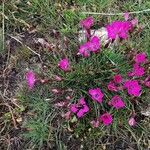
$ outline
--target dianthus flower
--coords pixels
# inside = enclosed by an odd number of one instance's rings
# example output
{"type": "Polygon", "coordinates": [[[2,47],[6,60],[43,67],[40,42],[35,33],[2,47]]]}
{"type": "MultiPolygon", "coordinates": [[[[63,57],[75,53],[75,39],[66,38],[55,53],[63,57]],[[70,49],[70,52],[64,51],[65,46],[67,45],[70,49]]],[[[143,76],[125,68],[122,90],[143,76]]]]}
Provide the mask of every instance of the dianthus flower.
{"type": "Polygon", "coordinates": [[[113,77],[114,82],[118,84],[122,82],[122,76],[118,74],[113,77]]]}
{"type": "Polygon", "coordinates": [[[100,41],[98,37],[97,36],[93,36],[95,37],[92,37],[90,41],[89,48],[91,52],[95,52],[95,53],[99,51],[100,49],[100,41]]]}
{"type": "Polygon", "coordinates": [[[80,21],[80,25],[84,28],[86,29],[90,29],[92,27],[94,23],[94,19],[91,17],[87,17],[87,18],[80,21]]]}
{"type": "Polygon", "coordinates": [[[110,106],[111,104],[114,108],[119,109],[124,108],[125,107],[125,103],[123,101],[120,96],[116,95],[111,99],[111,101],[109,103],[110,106]]]}
{"type": "Polygon", "coordinates": [[[99,127],[100,122],[97,118],[96,120],[93,120],[90,122],[93,128],[95,128],[99,127]]]}
{"type": "Polygon", "coordinates": [[[144,82],[145,86],[149,87],[150,89],[150,76],[148,76],[145,80],[144,82]]]}
{"type": "Polygon", "coordinates": [[[147,59],[146,57],[147,57],[146,53],[144,52],[137,54],[134,59],[136,63],[145,63],[147,59]]]}
{"type": "Polygon", "coordinates": [[[26,74],[26,81],[29,89],[32,89],[34,87],[36,79],[35,74],[33,71],[28,71],[26,74]]]}
{"type": "Polygon", "coordinates": [[[104,114],[100,116],[100,120],[102,121],[105,126],[106,126],[111,124],[113,120],[112,115],[106,112],[105,114],[104,112],[104,114]]]}
{"type": "Polygon", "coordinates": [[[136,122],[134,117],[131,117],[130,119],[129,117],[128,124],[133,127],[134,126],[138,123],[136,122]]]}
{"type": "Polygon", "coordinates": [[[69,71],[70,70],[70,66],[69,61],[66,57],[65,59],[60,60],[58,64],[58,67],[64,71],[69,71]]]}
{"type": "Polygon", "coordinates": [[[143,67],[142,67],[137,63],[133,65],[133,71],[128,73],[128,76],[132,76],[141,77],[144,75],[145,71],[143,67]]]}
{"type": "Polygon", "coordinates": [[[117,92],[118,90],[118,89],[114,82],[112,81],[110,81],[107,86],[108,90],[117,92]]]}
{"type": "Polygon", "coordinates": [[[79,53],[78,54],[82,55],[84,57],[89,57],[90,55],[90,42],[86,42],[88,43],[84,43],[84,44],[80,46],[79,51],[79,53]]]}
{"type": "Polygon", "coordinates": [[[128,92],[129,95],[136,96],[140,96],[141,92],[141,87],[138,82],[137,80],[129,80],[124,83],[124,88],[126,88],[128,92]]]}
{"type": "Polygon", "coordinates": [[[96,88],[94,89],[90,89],[89,92],[90,95],[93,100],[98,102],[101,103],[102,101],[102,99],[104,95],[101,90],[100,88],[96,88]]]}
{"type": "Polygon", "coordinates": [[[82,98],[80,99],[78,104],[71,104],[70,109],[70,111],[76,114],[78,118],[82,118],[89,110],[89,108],[86,103],[84,99],[85,98],[82,98]]]}
{"type": "Polygon", "coordinates": [[[124,39],[128,38],[128,33],[133,27],[131,22],[129,21],[115,21],[110,24],[106,26],[106,27],[108,34],[108,38],[114,40],[112,39],[116,39],[118,37],[124,39]]]}

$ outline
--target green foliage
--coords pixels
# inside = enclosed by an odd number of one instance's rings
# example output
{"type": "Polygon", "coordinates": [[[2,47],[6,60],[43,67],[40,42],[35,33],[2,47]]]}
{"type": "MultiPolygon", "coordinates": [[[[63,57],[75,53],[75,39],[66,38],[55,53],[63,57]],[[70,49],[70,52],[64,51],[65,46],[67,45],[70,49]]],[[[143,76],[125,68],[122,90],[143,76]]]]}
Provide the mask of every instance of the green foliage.
{"type": "MultiPolygon", "coordinates": [[[[41,148],[45,142],[48,143],[52,141],[53,141],[54,135],[54,129],[52,123],[53,120],[55,116],[56,112],[55,110],[47,100],[46,102],[46,98],[50,95],[46,86],[41,92],[44,92],[41,96],[39,92],[40,89],[38,88],[34,90],[36,91],[27,91],[27,89],[26,89],[19,94],[18,97],[20,101],[23,105],[28,106],[25,108],[29,110],[28,112],[29,114],[26,121],[25,119],[22,127],[25,128],[29,131],[24,132],[21,136],[22,136],[28,141],[30,141],[30,147],[31,146],[37,148],[41,148]]],[[[28,147],[29,146],[27,143],[26,147],[28,147]]]]}
{"type": "Polygon", "coordinates": [[[37,146],[35,147],[43,147],[41,146],[45,143],[44,142],[48,140],[49,132],[52,132],[50,131],[49,131],[48,124],[46,124],[43,120],[39,119],[31,119],[33,120],[28,120],[27,125],[24,126],[28,129],[30,130],[28,131],[27,132],[23,134],[24,138],[25,138],[32,141],[33,144],[37,146]]]}

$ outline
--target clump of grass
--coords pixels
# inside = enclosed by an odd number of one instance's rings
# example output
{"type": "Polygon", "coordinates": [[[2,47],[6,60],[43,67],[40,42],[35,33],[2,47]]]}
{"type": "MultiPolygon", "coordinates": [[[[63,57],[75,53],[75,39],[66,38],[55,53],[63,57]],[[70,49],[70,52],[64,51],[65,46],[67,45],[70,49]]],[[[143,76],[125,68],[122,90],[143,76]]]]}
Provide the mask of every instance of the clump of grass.
{"type": "Polygon", "coordinates": [[[34,91],[30,92],[25,90],[21,92],[18,96],[19,99],[21,103],[25,106],[25,110],[28,110],[28,116],[25,117],[27,117],[24,121],[22,127],[23,129],[24,127],[27,131],[24,133],[19,136],[21,136],[25,139],[26,139],[28,143],[25,146],[26,148],[31,147],[38,148],[42,148],[45,142],[49,147],[53,147],[53,144],[55,127],[53,127],[52,122],[54,122],[54,120],[56,113],[55,108],[50,106],[52,104],[49,102],[45,100],[49,97],[49,93],[47,87],[46,87],[40,92],[44,92],[43,94],[41,93],[40,95],[39,90],[40,89],[35,89],[34,91]]]}

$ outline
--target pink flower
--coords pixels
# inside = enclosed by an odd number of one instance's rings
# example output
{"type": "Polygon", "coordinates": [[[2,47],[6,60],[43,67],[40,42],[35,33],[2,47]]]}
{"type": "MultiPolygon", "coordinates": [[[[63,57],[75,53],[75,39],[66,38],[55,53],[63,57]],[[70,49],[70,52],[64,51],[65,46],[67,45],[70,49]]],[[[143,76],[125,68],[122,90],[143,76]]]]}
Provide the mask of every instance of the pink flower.
{"type": "Polygon", "coordinates": [[[113,120],[112,115],[106,112],[105,114],[104,112],[104,114],[100,116],[100,120],[102,121],[105,126],[106,126],[111,124],[113,120]]]}
{"type": "Polygon", "coordinates": [[[70,66],[69,61],[66,57],[65,59],[60,60],[58,64],[58,67],[63,70],[65,71],[69,71],[70,70],[70,66]]]}
{"type": "Polygon", "coordinates": [[[90,29],[93,25],[94,23],[94,19],[92,17],[88,17],[85,19],[80,21],[80,25],[84,28],[86,29],[90,29]]]}
{"type": "Polygon", "coordinates": [[[124,12],[124,18],[126,22],[129,18],[129,13],[127,11],[125,14],[124,12]]]}
{"type": "Polygon", "coordinates": [[[71,96],[66,96],[67,101],[68,100],[71,100],[71,96]]]}
{"type": "Polygon", "coordinates": [[[138,19],[136,18],[132,20],[131,21],[131,22],[134,28],[137,24],[138,26],[138,19]]]}
{"type": "Polygon", "coordinates": [[[128,94],[134,96],[140,96],[141,92],[141,87],[138,82],[137,80],[129,80],[125,82],[124,84],[124,88],[125,88],[128,90],[128,94]]]}
{"type": "Polygon", "coordinates": [[[28,85],[28,88],[31,89],[34,87],[36,80],[36,78],[34,72],[30,71],[29,70],[26,74],[26,81],[28,85]]]}
{"type": "Polygon", "coordinates": [[[92,39],[90,41],[89,48],[91,52],[95,52],[95,53],[99,51],[100,49],[100,41],[98,37],[96,36],[92,37],[92,39]]]}
{"type": "Polygon", "coordinates": [[[57,107],[62,107],[66,105],[66,102],[63,101],[53,104],[57,107]]]}
{"type": "Polygon", "coordinates": [[[90,55],[90,48],[89,44],[90,46],[90,42],[86,42],[88,43],[84,43],[84,44],[80,46],[79,51],[78,55],[79,54],[80,54],[84,57],[89,57],[90,55]]]}
{"type": "Polygon", "coordinates": [[[146,53],[142,52],[144,53],[140,53],[136,55],[134,60],[135,60],[136,63],[145,63],[147,59],[146,57],[147,57],[146,53]]]}
{"type": "Polygon", "coordinates": [[[117,92],[118,90],[118,89],[114,82],[112,81],[111,80],[107,86],[107,87],[110,91],[114,91],[117,92]]]}
{"type": "Polygon", "coordinates": [[[115,21],[110,24],[106,26],[106,27],[108,34],[108,38],[114,40],[112,39],[116,39],[118,37],[124,39],[126,39],[128,36],[128,32],[132,29],[132,25],[130,21],[115,21]]]}
{"type": "Polygon", "coordinates": [[[96,119],[97,120],[94,120],[90,122],[93,128],[95,128],[99,127],[100,121],[96,119]]]}
{"type": "Polygon", "coordinates": [[[71,116],[71,111],[69,111],[67,112],[62,114],[61,116],[67,120],[69,120],[71,116]]]}
{"type": "Polygon", "coordinates": [[[135,121],[134,117],[132,117],[128,120],[128,124],[131,126],[135,126],[137,122],[135,121]]]}
{"type": "Polygon", "coordinates": [[[110,106],[111,104],[114,108],[119,109],[126,107],[125,106],[125,104],[121,98],[117,95],[116,96],[115,95],[109,103],[110,106]]]}
{"type": "Polygon", "coordinates": [[[149,76],[145,79],[144,83],[146,86],[150,88],[150,76],[149,76]]]}
{"type": "Polygon", "coordinates": [[[122,82],[122,76],[118,74],[114,76],[113,79],[115,83],[119,83],[118,84],[122,82]]]}
{"type": "Polygon", "coordinates": [[[102,101],[102,99],[104,95],[101,90],[100,88],[96,88],[94,89],[90,89],[89,92],[90,95],[93,100],[98,102],[101,103],[102,101]]]}
{"type": "Polygon", "coordinates": [[[57,89],[52,89],[51,91],[55,94],[57,94],[61,92],[57,89]]]}
{"type": "Polygon", "coordinates": [[[57,81],[62,81],[62,78],[60,76],[56,75],[55,74],[54,79],[57,81]]]}
{"type": "Polygon", "coordinates": [[[89,110],[89,108],[86,103],[84,99],[85,98],[81,98],[78,103],[79,104],[71,104],[70,109],[70,111],[76,114],[78,118],[80,118],[84,116],[89,110]]]}

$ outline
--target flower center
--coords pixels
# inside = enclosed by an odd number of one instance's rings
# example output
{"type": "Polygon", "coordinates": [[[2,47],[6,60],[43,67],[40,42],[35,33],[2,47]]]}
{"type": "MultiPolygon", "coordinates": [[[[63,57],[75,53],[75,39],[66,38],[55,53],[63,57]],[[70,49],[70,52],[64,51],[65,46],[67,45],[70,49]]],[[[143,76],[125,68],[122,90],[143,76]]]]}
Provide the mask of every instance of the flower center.
{"type": "Polygon", "coordinates": [[[95,98],[98,98],[99,96],[98,92],[97,94],[94,95],[95,98]]]}

